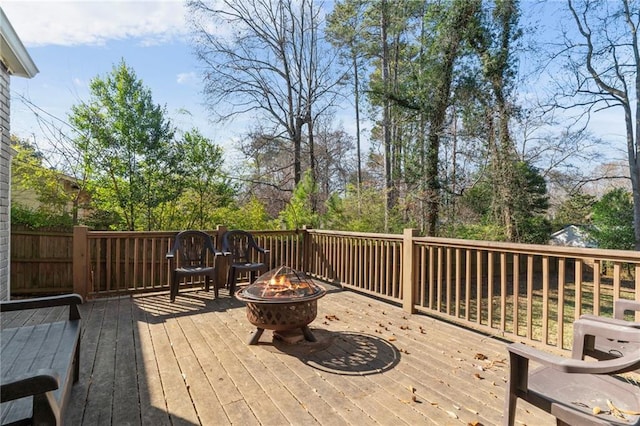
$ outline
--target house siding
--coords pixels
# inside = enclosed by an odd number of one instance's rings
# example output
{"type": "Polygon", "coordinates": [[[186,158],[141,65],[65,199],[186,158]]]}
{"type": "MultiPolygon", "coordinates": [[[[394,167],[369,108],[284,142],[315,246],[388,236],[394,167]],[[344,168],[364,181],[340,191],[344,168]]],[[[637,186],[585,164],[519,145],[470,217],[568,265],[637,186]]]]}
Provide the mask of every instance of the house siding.
{"type": "Polygon", "coordinates": [[[10,133],[10,92],[9,88],[10,82],[10,78],[8,70],[2,62],[0,62],[0,126],[1,130],[0,151],[0,300],[8,300],[10,296],[9,282],[10,252],[10,170],[11,156],[10,133]]]}

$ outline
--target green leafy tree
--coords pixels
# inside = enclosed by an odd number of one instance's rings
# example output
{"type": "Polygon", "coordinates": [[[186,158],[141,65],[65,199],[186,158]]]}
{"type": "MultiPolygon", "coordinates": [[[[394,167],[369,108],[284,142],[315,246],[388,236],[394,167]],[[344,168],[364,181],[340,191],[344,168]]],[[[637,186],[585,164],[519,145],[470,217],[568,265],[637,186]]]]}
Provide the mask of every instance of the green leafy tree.
{"type": "Polygon", "coordinates": [[[317,187],[310,170],[307,170],[303,175],[302,179],[295,188],[287,206],[280,212],[280,219],[287,229],[300,229],[306,225],[317,227],[319,223],[319,218],[312,208],[312,198],[317,191],[317,187]]]}
{"type": "Polygon", "coordinates": [[[590,231],[591,236],[595,239],[600,248],[609,249],[613,249],[634,250],[635,244],[635,239],[633,223],[634,211],[631,193],[622,188],[617,188],[604,194],[600,200],[593,205],[592,222],[594,226],[590,231]]]}
{"type": "Polygon", "coordinates": [[[544,244],[548,242],[551,231],[551,225],[546,216],[549,205],[546,183],[539,171],[527,162],[517,162],[514,168],[514,187],[512,191],[513,207],[512,211],[514,228],[512,235],[504,234],[509,241],[544,244]]]}
{"type": "Polygon", "coordinates": [[[262,230],[279,229],[279,222],[270,217],[264,204],[254,197],[251,197],[247,202],[237,206],[230,206],[214,209],[212,213],[213,219],[213,223],[226,225],[228,229],[262,230]]]}
{"type": "Polygon", "coordinates": [[[113,211],[123,218],[127,230],[146,229],[155,229],[160,225],[156,208],[163,203],[176,197],[177,185],[168,177],[175,176],[176,157],[172,147],[174,131],[168,119],[164,108],[153,103],[151,91],[136,76],[135,71],[123,62],[113,67],[112,72],[102,78],[96,77],[90,82],[90,102],[72,106],[70,122],[80,131],[74,143],[83,156],[83,166],[92,182],[93,199],[98,210],[113,211]]]}
{"type": "Polygon", "coordinates": [[[350,186],[342,197],[335,193],[326,201],[327,212],[322,219],[323,228],[338,230],[361,232],[385,232],[400,233],[406,227],[413,227],[414,225],[403,220],[397,209],[392,210],[386,218],[385,211],[384,195],[380,190],[372,188],[362,188],[359,196],[356,188],[350,186]],[[384,227],[387,220],[387,228],[384,227]]]}
{"type": "Polygon", "coordinates": [[[492,183],[488,181],[486,177],[472,188],[465,192],[460,204],[468,220],[448,232],[461,238],[510,241],[526,243],[547,243],[551,230],[551,225],[546,216],[549,205],[546,183],[543,177],[537,169],[526,162],[518,162],[513,165],[514,174],[513,179],[516,190],[513,191],[512,211],[513,234],[509,235],[504,227],[502,213],[494,211],[495,197],[500,197],[493,189],[492,183]]]}
{"type": "Polygon", "coordinates": [[[23,193],[28,197],[30,192],[35,195],[39,205],[37,210],[55,215],[70,214],[69,206],[73,204],[74,198],[77,194],[65,190],[61,172],[47,167],[43,163],[43,155],[32,145],[27,141],[12,137],[12,148],[17,152],[12,158],[12,176],[11,185],[13,195],[23,193]]]}
{"type": "Polygon", "coordinates": [[[222,169],[224,161],[222,148],[203,136],[196,128],[184,133],[177,145],[178,150],[181,154],[177,162],[176,174],[173,180],[180,191],[180,195],[169,203],[158,206],[158,216],[167,217],[163,220],[164,228],[177,229],[207,229],[223,222],[216,222],[214,213],[216,209],[231,206],[235,193],[235,189],[224,175],[222,169]]]}
{"type": "Polygon", "coordinates": [[[18,204],[11,204],[11,225],[19,225],[36,229],[41,228],[60,227],[69,228],[73,226],[73,217],[67,213],[61,213],[57,214],[43,209],[34,209],[18,204]]]}

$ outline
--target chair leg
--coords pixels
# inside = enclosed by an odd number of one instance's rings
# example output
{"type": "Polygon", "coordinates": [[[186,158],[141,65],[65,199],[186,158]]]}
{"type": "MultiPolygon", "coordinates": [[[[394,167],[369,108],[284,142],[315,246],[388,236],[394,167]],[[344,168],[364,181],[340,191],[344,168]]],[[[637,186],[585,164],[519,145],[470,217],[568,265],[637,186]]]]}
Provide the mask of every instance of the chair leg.
{"type": "Polygon", "coordinates": [[[218,290],[217,280],[214,271],[214,275],[209,277],[210,276],[207,276],[207,280],[211,280],[211,284],[213,285],[214,293],[214,297],[217,299],[219,296],[219,288],[218,290]]]}
{"type": "Polygon", "coordinates": [[[231,297],[235,297],[237,274],[235,270],[235,268],[231,267],[230,270],[229,291],[231,297]]]}
{"type": "Polygon", "coordinates": [[[504,426],[513,426],[515,423],[515,418],[517,402],[517,397],[514,392],[512,392],[510,388],[510,384],[507,384],[508,390],[507,389],[508,394],[505,400],[504,415],[503,421],[504,426]]]}
{"type": "Polygon", "coordinates": [[[205,275],[205,291],[209,292],[210,290],[210,277],[209,275],[205,275]]]}
{"type": "Polygon", "coordinates": [[[233,278],[234,272],[234,268],[231,266],[229,266],[228,270],[226,286],[225,287],[229,289],[233,278]]]}
{"type": "Polygon", "coordinates": [[[172,277],[170,285],[170,302],[174,302],[178,292],[178,285],[176,273],[174,272],[172,275],[172,277]]]}

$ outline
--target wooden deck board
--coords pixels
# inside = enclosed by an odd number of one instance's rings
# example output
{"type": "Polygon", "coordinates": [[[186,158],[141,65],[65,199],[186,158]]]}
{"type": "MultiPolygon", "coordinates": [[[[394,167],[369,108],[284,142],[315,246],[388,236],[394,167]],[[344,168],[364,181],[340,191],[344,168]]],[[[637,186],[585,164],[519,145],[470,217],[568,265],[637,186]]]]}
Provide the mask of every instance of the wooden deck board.
{"type": "MultiPolygon", "coordinates": [[[[272,333],[266,330],[258,345],[248,346],[247,341],[254,328],[247,320],[243,304],[229,297],[226,290],[220,290],[220,299],[214,299],[213,292],[195,291],[180,292],[175,304],[169,303],[168,294],[160,294],[93,301],[80,305],[83,323],[80,381],[73,389],[65,422],[75,425],[113,424],[142,425],[222,425],[226,424],[259,425],[397,425],[408,424],[466,425],[475,422],[486,425],[501,424],[508,365],[504,342],[422,315],[408,315],[399,307],[349,291],[341,291],[328,286],[331,291],[318,302],[318,318],[310,325],[319,342],[289,345],[272,339],[272,333]]],[[[520,424],[552,425],[556,423],[552,417],[519,401],[517,419],[520,424]]],[[[3,314],[2,327],[48,320],[57,314],[49,312],[28,316],[3,314]]]]}

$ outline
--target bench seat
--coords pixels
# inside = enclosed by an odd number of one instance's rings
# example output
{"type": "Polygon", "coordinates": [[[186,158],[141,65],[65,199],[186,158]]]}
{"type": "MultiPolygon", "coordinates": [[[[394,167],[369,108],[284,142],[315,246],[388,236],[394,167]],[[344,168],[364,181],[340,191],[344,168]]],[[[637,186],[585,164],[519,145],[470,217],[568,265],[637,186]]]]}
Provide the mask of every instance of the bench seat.
{"type": "Polygon", "coordinates": [[[1,376],[0,386],[1,390],[0,421],[1,425],[36,424],[61,424],[73,383],[77,382],[79,377],[80,326],[80,317],[77,307],[83,301],[79,295],[66,295],[0,303],[1,312],[69,305],[69,320],[3,329],[0,336],[1,376]]]}

